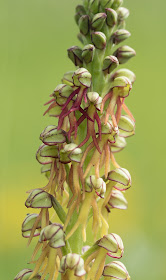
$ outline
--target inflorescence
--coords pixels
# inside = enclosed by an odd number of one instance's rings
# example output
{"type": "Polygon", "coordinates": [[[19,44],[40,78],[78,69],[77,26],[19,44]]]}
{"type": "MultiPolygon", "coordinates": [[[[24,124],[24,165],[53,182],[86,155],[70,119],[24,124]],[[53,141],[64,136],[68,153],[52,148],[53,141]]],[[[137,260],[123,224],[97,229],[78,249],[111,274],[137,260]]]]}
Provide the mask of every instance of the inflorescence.
{"type": "Polygon", "coordinates": [[[103,280],[116,279],[125,280],[130,279],[127,269],[119,260],[123,255],[124,249],[122,239],[116,233],[109,233],[108,218],[113,209],[127,210],[127,201],[124,195],[126,190],[131,187],[131,177],[128,171],[117,163],[115,158],[115,154],[126,147],[126,138],[134,135],[135,127],[135,119],[125,103],[131,91],[135,78],[135,73],[125,68],[116,69],[126,62],[136,54],[132,47],[120,44],[132,34],[125,29],[126,21],[130,11],[122,6],[124,0],[84,0],[82,5],[77,5],[75,19],[80,31],[78,38],[84,47],[74,46],[68,49],[68,56],[76,66],[76,70],[65,73],[62,79],[62,83],[58,85],[50,96],[45,113],[53,118],[52,125],[47,126],[40,135],[41,144],[36,155],[37,161],[42,165],[41,172],[45,174],[48,179],[47,185],[41,188],[31,190],[25,204],[27,208],[37,209],[38,213],[28,214],[22,224],[22,236],[28,239],[28,246],[35,236],[37,241],[30,263],[35,264],[34,269],[24,269],[17,274],[15,280],[45,279],[56,280],[59,276],[63,280],[72,279],[103,280]],[[91,220],[94,243],[91,247],[86,244],[88,240],[87,233],[87,224],[91,220]],[[106,264],[106,257],[114,258],[112,262],[106,264]]]}

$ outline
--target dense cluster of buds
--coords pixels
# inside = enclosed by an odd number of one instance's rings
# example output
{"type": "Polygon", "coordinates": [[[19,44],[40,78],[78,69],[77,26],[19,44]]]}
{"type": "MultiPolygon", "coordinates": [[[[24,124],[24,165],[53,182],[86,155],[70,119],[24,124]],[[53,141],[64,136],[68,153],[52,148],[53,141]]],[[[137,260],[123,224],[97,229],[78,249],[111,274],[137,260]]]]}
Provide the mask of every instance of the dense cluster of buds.
{"type": "Polygon", "coordinates": [[[82,5],[77,5],[75,19],[80,31],[78,37],[84,47],[74,46],[68,49],[68,56],[77,68],[64,74],[62,81],[55,89],[51,95],[51,99],[46,103],[48,107],[44,114],[51,116],[53,125],[47,126],[40,135],[41,144],[36,155],[37,161],[42,165],[41,170],[49,180],[46,186],[31,190],[25,204],[27,208],[39,209],[37,213],[28,214],[22,225],[22,236],[28,239],[28,245],[35,236],[37,241],[30,263],[35,264],[34,270],[24,269],[16,275],[15,280],[45,279],[56,280],[59,276],[62,280],[79,279],[85,280],[114,279],[129,280],[130,278],[125,266],[119,261],[113,260],[110,264],[105,264],[106,258],[120,259],[125,251],[122,240],[117,234],[109,233],[108,215],[116,209],[126,210],[128,204],[124,195],[126,190],[131,187],[131,177],[128,171],[116,162],[115,155],[126,147],[126,138],[135,134],[135,120],[125,102],[131,91],[136,76],[131,70],[119,67],[135,55],[135,51],[130,46],[120,44],[131,35],[125,28],[126,20],[129,15],[129,10],[123,7],[123,0],[84,0],[82,5]],[[87,235],[87,223],[92,219],[92,229],[94,244],[90,247],[87,235]]]}

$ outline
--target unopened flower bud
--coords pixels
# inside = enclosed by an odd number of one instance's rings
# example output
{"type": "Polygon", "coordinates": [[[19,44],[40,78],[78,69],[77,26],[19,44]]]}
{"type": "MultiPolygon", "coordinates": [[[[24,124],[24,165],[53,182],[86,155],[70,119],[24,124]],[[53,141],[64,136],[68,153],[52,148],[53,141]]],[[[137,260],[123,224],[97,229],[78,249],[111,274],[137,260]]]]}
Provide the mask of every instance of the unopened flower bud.
{"type": "Polygon", "coordinates": [[[135,56],[136,54],[135,50],[130,47],[125,45],[126,46],[122,46],[117,49],[114,53],[114,54],[118,59],[120,64],[126,63],[129,59],[135,56]]]}
{"type": "MultiPolygon", "coordinates": [[[[26,238],[30,238],[29,237],[31,233],[31,231],[36,220],[39,215],[37,214],[28,214],[24,220],[22,226],[22,236],[26,238]]],[[[41,227],[41,222],[39,222],[34,233],[33,237],[39,236],[40,235],[41,227]]]]}
{"type": "Polygon", "coordinates": [[[111,75],[111,81],[112,81],[117,77],[124,76],[128,78],[131,82],[132,84],[134,83],[136,79],[136,75],[130,70],[128,69],[122,68],[120,69],[113,73],[115,74],[111,75]]]}
{"type": "Polygon", "coordinates": [[[64,84],[59,84],[54,90],[53,94],[51,94],[55,97],[60,96],[66,98],[68,98],[73,91],[73,88],[71,86],[64,84]]]}
{"type": "Polygon", "coordinates": [[[73,79],[72,79],[74,72],[75,71],[68,71],[70,72],[66,72],[63,77],[62,79],[62,83],[64,83],[70,86],[71,86],[75,85],[73,83],[73,79]]]}
{"type": "Polygon", "coordinates": [[[116,31],[115,31],[111,37],[111,41],[112,40],[114,44],[118,44],[125,40],[131,36],[131,33],[128,31],[124,29],[120,29],[116,31]]]}
{"type": "Polygon", "coordinates": [[[102,71],[103,70],[105,74],[109,74],[119,65],[119,61],[118,61],[117,57],[113,56],[109,56],[105,57],[105,58],[103,62],[103,67],[102,71]]]}
{"type": "Polygon", "coordinates": [[[81,33],[86,36],[89,32],[89,24],[90,26],[89,21],[89,16],[88,15],[84,15],[80,17],[79,21],[78,25],[79,23],[79,28],[81,33]]]}
{"type": "Polygon", "coordinates": [[[104,198],[104,195],[106,191],[106,184],[102,178],[96,178],[96,176],[92,175],[88,178],[87,177],[87,182],[86,180],[88,187],[92,190],[94,188],[98,196],[101,196],[99,197],[104,198]]]}
{"type": "Polygon", "coordinates": [[[68,52],[68,56],[74,64],[76,66],[82,67],[83,63],[82,58],[82,50],[81,48],[77,46],[74,46],[72,47],[67,50],[68,52]]]}
{"type": "Polygon", "coordinates": [[[28,208],[51,208],[52,206],[51,195],[43,190],[41,189],[34,189],[30,194],[27,199],[25,203],[25,206],[28,208]]]}
{"type": "Polygon", "coordinates": [[[125,198],[122,192],[118,190],[114,189],[113,189],[111,193],[111,195],[110,199],[108,203],[108,207],[111,208],[118,208],[116,209],[126,210],[128,206],[127,200],[125,198]]]}
{"type": "Polygon", "coordinates": [[[89,8],[92,13],[96,14],[98,12],[99,8],[99,0],[90,0],[89,8]]]}
{"type": "Polygon", "coordinates": [[[116,182],[114,186],[114,188],[120,190],[124,190],[128,189],[131,185],[131,178],[130,174],[127,169],[121,168],[116,168],[116,169],[109,172],[108,175],[108,180],[116,182]]]}
{"type": "Polygon", "coordinates": [[[92,32],[91,36],[92,40],[92,42],[97,49],[103,50],[106,46],[106,37],[104,33],[100,32],[92,32]]]}
{"type": "Polygon", "coordinates": [[[93,30],[101,30],[101,28],[102,28],[106,18],[106,14],[104,13],[99,13],[95,14],[92,20],[92,21],[91,25],[93,30]]]}
{"type": "Polygon", "coordinates": [[[57,127],[55,126],[47,126],[40,135],[40,140],[46,145],[54,145],[58,144],[65,143],[67,138],[66,133],[65,131],[61,129],[57,130],[57,127]]]}
{"type": "Polygon", "coordinates": [[[53,248],[59,248],[65,246],[65,236],[62,225],[55,223],[50,225],[49,225],[42,229],[42,230],[40,234],[39,242],[48,241],[49,241],[49,246],[53,248]]]}
{"type": "Polygon", "coordinates": [[[80,68],[76,70],[73,75],[73,81],[75,85],[75,86],[82,87],[82,86],[85,87],[89,88],[91,85],[91,75],[87,69],[83,68],[80,68]]]}
{"type": "Polygon", "coordinates": [[[93,60],[95,49],[94,45],[90,44],[89,44],[85,46],[82,51],[82,57],[86,64],[87,64],[93,61],[93,60]]]}
{"type": "Polygon", "coordinates": [[[49,146],[42,144],[37,151],[36,156],[37,161],[41,164],[46,164],[51,163],[53,158],[58,158],[59,153],[58,148],[57,146],[49,146]]]}
{"type": "Polygon", "coordinates": [[[130,13],[128,9],[124,7],[119,7],[117,11],[118,17],[118,22],[124,21],[124,20],[128,18],[129,14],[130,13]]]}
{"type": "Polygon", "coordinates": [[[60,152],[60,161],[63,163],[68,163],[72,161],[80,163],[79,162],[81,161],[82,155],[82,150],[79,148],[77,148],[77,145],[73,143],[65,145],[64,150],[63,148],[60,152]]]}
{"type": "Polygon", "coordinates": [[[118,135],[115,137],[115,143],[112,143],[111,146],[111,150],[113,153],[121,151],[127,144],[125,138],[118,135]]]}
{"type": "Polygon", "coordinates": [[[93,103],[96,108],[96,109],[100,110],[101,105],[102,101],[102,99],[97,92],[88,92],[87,94],[87,98],[90,103],[93,103]]]}
{"type": "Polygon", "coordinates": [[[118,16],[117,17],[117,13],[114,9],[108,8],[104,11],[106,11],[107,19],[106,17],[106,22],[108,26],[112,28],[112,27],[116,25],[118,16]]]}
{"type": "Polygon", "coordinates": [[[74,253],[72,254],[70,253],[65,256],[62,257],[60,265],[60,272],[63,273],[64,273],[69,269],[74,271],[74,275],[80,277],[86,274],[86,272],[84,268],[84,261],[80,256],[80,255],[74,253]]]}
{"type": "Polygon", "coordinates": [[[126,268],[123,263],[122,263],[119,261],[114,261],[110,263],[106,265],[105,265],[103,273],[103,276],[109,277],[113,280],[130,280],[130,277],[126,268]]]}
{"type": "Polygon", "coordinates": [[[107,250],[109,252],[107,253],[110,257],[117,258],[121,258],[124,252],[124,246],[122,240],[119,235],[113,233],[103,236],[100,240],[98,244],[98,246],[99,246],[107,250]]]}
{"type": "Polygon", "coordinates": [[[112,5],[114,0],[101,0],[100,3],[103,9],[104,8],[110,8],[112,5]]]}
{"type": "Polygon", "coordinates": [[[114,0],[113,4],[112,5],[112,9],[116,10],[123,4],[123,0],[114,0]]]}
{"type": "Polygon", "coordinates": [[[76,7],[76,11],[75,18],[77,25],[81,16],[86,14],[86,12],[84,6],[80,5],[79,5],[77,6],[76,7]]]}
{"type": "MultiPolygon", "coordinates": [[[[18,273],[14,279],[15,280],[28,280],[31,275],[32,275],[33,271],[34,270],[28,269],[24,269],[18,273]]],[[[33,280],[37,280],[41,279],[41,276],[38,274],[31,279],[33,280]]]]}
{"type": "Polygon", "coordinates": [[[124,97],[124,98],[128,96],[132,87],[131,81],[126,77],[122,76],[118,76],[120,77],[115,78],[111,85],[111,89],[113,89],[113,92],[117,93],[119,97],[124,97]]]}
{"type": "Polygon", "coordinates": [[[129,116],[125,115],[126,116],[121,116],[121,117],[118,124],[119,130],[119,136],[124,137],[128,137],[134,135],[135,131],[135,123],[129,116]]]}

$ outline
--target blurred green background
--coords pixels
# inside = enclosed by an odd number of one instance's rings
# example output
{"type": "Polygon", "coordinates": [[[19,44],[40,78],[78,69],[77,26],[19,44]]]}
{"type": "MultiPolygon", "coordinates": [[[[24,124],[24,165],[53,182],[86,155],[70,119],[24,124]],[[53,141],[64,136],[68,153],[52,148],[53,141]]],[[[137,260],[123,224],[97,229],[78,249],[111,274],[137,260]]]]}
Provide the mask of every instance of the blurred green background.
{"type": "MultiPolygon", "coordinates": [[[[0,271],[1,279],[10,280],[23,268],[27,266],[34,244],[27,248],[25,239],[21,237],[21,224],[27,212],[24,202],[27,196],[26,191],[29,189],[44,186],[46,180],[40,173],[40,167],[34,157],[39,144],[39,134],[47,124],[53,124],[53,120],[42,116],[44,109],[43,104],[48,100],[48,96],[59,82],[64,72],[75,69],[67,57],[66,49],[71,46],[79,44],[76,37],[77,27],[74,21],[74,14],[75,6],[82,2],[75,0],[27,0],[0,0],[0,23],[1,29],[0,58],[0,76],[1,98],[0,102],[1,126],[1,156],[0,179],[1,183],[0,196],[1,200],[0,207],[0,219],[1,223],[0,238],[1,242],[0,249],[0,271]]],[[[127,22],[127,29],[133,34],[127,43],[137,51],[137,55],[127,66],[137,74],[137,80],[131,93],[126,102],[136,118],[136,135],[128,140],[127,148],[118,157],[119,164],[130,170],[133,180],[132,187],[126,194],[129,204],[128,211],[113,211],[111,215],[111,232],[116,232],[122,237],[125,247],[125,253],[122,260],[129,270],[132,279],[139,280],[152,279],[166,280],[166,270],[165,266],[166,256],[166,215],[165,144],[165,104],[166,100],[165,89],[165,54],[166,34],[165,30],[166,22],[165,16],[166,2],[162,0],[141,0],[137,1],[129,0],[123,4],[130,9],[131,14],[127,22]]]]}

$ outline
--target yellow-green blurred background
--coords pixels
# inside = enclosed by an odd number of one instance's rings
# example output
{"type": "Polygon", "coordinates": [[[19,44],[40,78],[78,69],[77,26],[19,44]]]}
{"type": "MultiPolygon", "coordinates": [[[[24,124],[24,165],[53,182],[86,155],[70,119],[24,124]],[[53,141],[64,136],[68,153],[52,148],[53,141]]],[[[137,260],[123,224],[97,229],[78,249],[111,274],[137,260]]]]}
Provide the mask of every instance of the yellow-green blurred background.
{"type": "MultiPolygon", "coordinates": [[[[0,196],[0,279],[11,280],[22,268],[26,267],[33,249],[34,244],[27,248],[26,241],[21,235],[21,224],[27,212],[24,202],[27,196],[26,190],[43,186],[46,182],[44,177],[40,174],[40,167],[35,158],[35,153],[39,145],[39,134],[47,124],[53,124],[53,120],[42,117],[44,110],[43,104],[48,100],[48,96],[59,82],[64,72],[75,69],[67,57],[66,49],[71,46],[79,44],[76,37],[78,30],[73,18],[75,6],[82,2],[75,0],[0,0],[0,25],[1,31],[0,54],[0,86],[1,90],[0,107],[0,127],[1,131],[0,160],[0,179],[1,183],[0,196]]],[[[136,1],[126,0],[124,5],[130,9],[131,14],[127,22],[127,29],[133,34],[127,43],[137,51],[137,56],[127,66],[137,74],[137,80],[131,93],[127,100],[127,104],[131,109],[136,119],[136,135],[128,140],[128,146],[118,157],[119,163],[130,171],[133,181],[132,187],[126,194],[129,204],[128,211],[113,211],[111,215],[111,232],[116,232],[122,237],[125,247],[125,253],[122,260],[129,270],[132,279],[137,280],[162,280],[166,279],[166,201],[165,128],[165,104],[166,100],[165,83],[166,15],[165,17],[166,4],[165,0],[142,0],[136,1]]]]}

